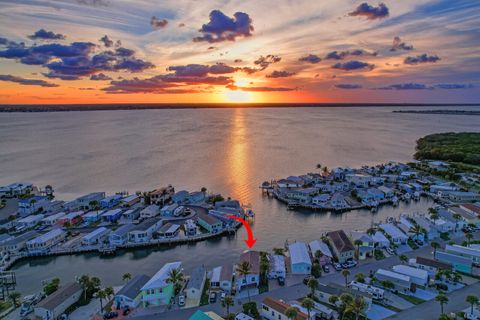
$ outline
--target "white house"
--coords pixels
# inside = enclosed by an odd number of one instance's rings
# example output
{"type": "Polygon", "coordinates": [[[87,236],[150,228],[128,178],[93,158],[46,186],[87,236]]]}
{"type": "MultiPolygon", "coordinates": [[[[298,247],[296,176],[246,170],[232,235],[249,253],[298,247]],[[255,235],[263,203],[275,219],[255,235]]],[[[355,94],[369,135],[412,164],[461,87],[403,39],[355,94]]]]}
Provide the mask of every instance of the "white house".
{"type": "Polygon", "coordinates": [[[26,242],[27,248],[30,253],[42,253],[47,252],[54,246],[65,239],[66,235],[65,231],[61,229],[54,229],[46,233],[26,242]]]}
{"type": "Polygon", "coordinates": [[[383,223],[385,224],[380,224],[380,228],[389,236],[391,237],[391,242],[397,245],[406,244],[408,240],[408,236],[406,235],[395,226],[393,224],[387,223],[383,223]]]}
{"type": "Polygon", "coordinates": [[[55,292],[40,302],[35,306],[34,311],[35,316],[43,320],[59,319],[66,309],[79,300],[83,291],[81,287],[78,283],[74,282],[73,283],[69,283],[61,287],[55,292]]]}
{"type": "Polygon", "coordinates": [[[381,231],[376,231],[372,236],[372,238],[374,242],[375,247],[380,248],[386,248],[390,246],[390,242],[381,231]]]}
{"type": "Polygon", "coordinates": [[[358,174],[348,174],[345,176],[345,180],[350,183],[353,183],[355,186],[360,187],[368,187],[372,179],[372,177],[368,175],[358,174]]]}
{"type": "Polygon", "coordinates": [[[159,207],[160,206],[154,205],[149,205],[140,212],[140,215],[141,219],[146,219],[150,218],[155,217],[160,214],[159,207]]]}
{"type": "Polygon", "coordinates": [[[214,268],[211,273],[210,280],[210,290],[221,290],[227,293],[230,293],[233,287],[232,285],[233,277],[233,264],[225,264],[225,265],[214,268]]]}
{"type": "Polygon", "coordinates": [[[267,275],[269,279],[285,278],[286,274],[285,257],[281,255],[272,255],[270,256],[269,257],[269,270],[267,275]]]}
{"type": "Polygon", "coordinates": [[[296,242],[289,245],[288,248],[290,256],[291,266],[291,270],[292,274],[310,274],[312,265],[311,261],[306,244],[302,242],[296,242]]]}
{"type": "Polygon", "coordinates": [[[24,228],[32,228],[34,227],[38,224],[44,219],[44,215],[42,214],[38,214],[36,215],[30,215],[17,221],[17,226],[24,228]]]}
{"type": "Polygon", "coordinates": [[[82,244],[85,245],[93,245],[101,243],[106,239],[107,239],[109,234],[111,231],[110,229],[103,227],[99,227],[86,235],[82,237],[82,244]]]}
{"type": "Polygon", "coordinates": [[[154,233],[160,228],[162,224],[162,220],[158,220],[154,218],[152,218],[143,221],[132,228],[128,233],[128,239],[130,242],[139,243],[147,242],[152,238],[154,233]]]}
{"type": "Polygon", "coordinates": [[[250,251],[252,250],[243,252],[240,256],[240,264],[244,262],[248,262],[250,266],[250,273],[245,276],[238,274],[236,276],[236,283],[237,291],[241,291],[244,287],[258,287],[260,279],[260,253],[257,251],[250,251]]]}
{"type": "Polygon", "coordinates": [[[429,275],[427,271],[415,268],[410,266],[404,265],[397,265],[392,267],[393,271],[410,277],[412,283],[414,283],[420,286],[424,286],[425,288],[428,284],[429,280],[429,275]]]}
{"type": "Polygon", "coordinates": [[[51,226],[57,224],[57,223],[60,219],[66,215],[64,212],[60,212],[43,218],[42,223],[45,225],[51,226]]]}
{"type": "Polygon", "coordinates": [[[328,194],[320,194],[318,195],[313,197],[312,200],[312,204],[316,205],[325,206],[330,199],[332,197],[328,194]]]}
{"type": "Polygon", "coordinates": [[[394,283],[394,289],[400,292],[404,293],[409,292],[412,288],[412,282],[409,276],[392,271],[379,268],[376,272],[375,276],[377,280],[381,283],[383,281],[388,281],[394,283]]]}
{"type": "Polygon", "coordinates": [[[190,307],[191,306],[199,306],[201,298],[206,279],[206,270],[204,266],[199,266],[193,270],[191,274],[186,287],[184,291],[186,294],[186,305],[190,307]]]}

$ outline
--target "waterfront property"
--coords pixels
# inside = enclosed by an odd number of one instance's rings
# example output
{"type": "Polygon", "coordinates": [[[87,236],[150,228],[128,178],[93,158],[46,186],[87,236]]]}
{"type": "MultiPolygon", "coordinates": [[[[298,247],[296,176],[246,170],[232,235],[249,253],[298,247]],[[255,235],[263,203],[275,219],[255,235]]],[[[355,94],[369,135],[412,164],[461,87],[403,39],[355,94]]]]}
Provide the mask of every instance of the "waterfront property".
{"type": "Polygon", "coordinates": [[[122,207],[128,208],[140,202],[141,201],[141,197],[139,195],[133,194],[135,195],[130,195],[125,197],[120,200],[122,207]]]}
{"type": "Polygon", "coordinates": [[[322,241],[316,240],[315,240],[309,243],[309,245],[310,251],[313,258],[317,257],[317,252],[320,252],[320,256],[319,261],[320,265],[323,266],[327,264],[330,264],[333,260],[333,255],[330,249],[327,244],[322,241]]]}
{"type": "Polygon", "coordinates": [[[54,246],[65,239],[67,233],[61,229],[54,229],[42,235],[30,240],[26,242],[27,250],[28,248],[29,253],[37,254],[46,253],[54,246]]]}
{"type": "Polygon", "coordinates": [[[311,261],[306,244],[302,242],[296,242],[289,245],[288,248],[290,258],[291,274],[310,274],[312,265],[311,261]]]}
{"type": "Polygon", "coordinates": [[[397,265],[392,267],[392,270],[397,273],[405,275],[409,277],[410,277],[411,282],[416,284],[417,285],[425,287],[428,285],[429,279],[429,275],[427,271],[405,265],[397,265]]]}
{"type": "Polygon", "coordinates": [[[227,293],[230,293],[233,287],[232,285],[233,279],[233,264],[225,264],[225,265],[214,268],[211,273],[210,280],[210,289],[216,290],[214,289],[222,290],[227,293]]]}
{"type": "Polygon", "coordinates": [[[106,209],[108,209],[114,207],[119,204],[122,198],[122,196],[117,194],[110,196],[103,198],[105,199],[100,200],[100,204],[101,208],[106,209]]]}
{"type": "Polygon", "coordinates": [[[18,183],[13,183],[6,186],[4,186],[0,187],[0,196],[3,196],[8,198],[15,197],[28,194],[33,190],[33,184],[28,182],[16,182],[18,183]]]}
{"type": "Polygon", "coordinates": [[[80,197],[66,204],[66,207],[70,210],[90,210],[95,208],[95,206],[99,206],[102,199],[105,198],[105,192],[94,192],[80,197]]]}
{"type": "Polygon", "coordinates": [[[199,306],[201,298],[206,279],[206,270],[203,265],[194,269],[191,273],[186,287],[184,291],[186,294],[186,304],[188,307],[193,306],[199,306]]]}
{"type": "Polygon", "coordinates": [[[99,227],[86,235],[82,237],[82,244],[85,245],[94,245],[103,243],[108,237],[108,236],[111,231],[110,229],[103,227],[99,227]]]}
{"type": "Polygon", "coordinates": [[[385,224],[380,224],[379,226],[389,238],[392,243],[396,245],[406,244],[408,239],[408,236],[406,235],[394,225],[389,223],[383,223],[385,224]]]}
{"type": "Polygon", "coordinates": [[[123,245],[127,243],[129,239],[129,232],[135,229],[137,225],[131,224],[126,224],[121,226],[117,229],[112,231],[109,236],[109,243],[114,246],[119,245],[123,245]]]}
{"type": "Polygon", "coordinates": [[[250,270],[249,274],[244,276],[236,273],[236,283],[237,291],[241,291],[243,288],[254,287],[258,287],[260,279],[260,253],[257,251],[250,251],[243,252],[240,256],[240,264],[244,262],[248,262],[250,266],[250,270]]]}
{"type": "MultiPolygon", "coordinates": [[[[266,297],[262,303],[262,307],[261,312],[262,319],[273,320],[287,320],[290,318],[286,316],[286,310],[291,306],[281,300],[277,300],[271,297],[266,297]]],[[[306,314],[298,310],[296,320],[309,320],[306,314]]]]}
{"type": "Polygon", "coordinates": [[[415,287],[412,283],[411,279],[409,276],[392,271],[379,268],[376,272],[375,276],[377,280],[381,283],[383,281],[387,281],[393,283],[394,287],[393,289],[400,292],[405,293],[411,291],[415,291],[415,287]]]}
{"type": "Polygon", "coordinates": [[[153,204],[160,205],[164,206],[163,205],[170,200],[174,192],[174,188],[173,187],[169,185],[170,186],[160,188],[153,191],[149,193],[152,205],[153,204]]]}
{"type": "Polygon", "coordinates": [[[60,317],[65,311],[69,307],[80,299],[82,292],[81,286],[77,283],[73,282],[60,287],[58,290],[43,300],[35,306],[34,311],[35,316],[43,320],[47,320],[56,319],[60,317]]]}
{"type": "Polygon", "coordinates": [[[327,235],[328,240],[338,262],[343,263],[354,258],[355,254],[355,248],[353,244],[343,230],[335,230],[337,231],[328,232],[327,235]]]}
{"type": "Polygon", "coordinates": [[[26,247],[26,242],[38,236],[38,233],[35,231],[29,231],[20,235],[3,242],[0,246],[1,250],[1,252],[12,254],[17,254],[26,247]]]}
{"type": "Polygon", "coordinates": [[[197,217],[197,223],[202,227],[212,234],[220,232],[223,228],[223,224],[220,220],[213,216],[205,213],[203,212],[198,212],[197,217]]]}
{"type": "Polygon", "coordinates": [[[162,220],[159,220],[155,218],[152,218],[145,220],[138,224],[133,226],[128,232],[128,241],[135,243],[142,243],[147,242],[152,239],[154,234],[160,228],[162,224],[162,220]]]}
{"type": "Polygon", "coordinates": [[[138,275],[132,279],[126,284],[115,294],[114,301],[117,308],[118,309],[126,307],[132,308],[136,308],[140,304],[141,300],[141,289],[150,279],[150,277],[143,275],[138,275]]]}
{"type": "Polygon", "coordinates": [[[47,197],[43,196],[35,196],[25,199],[21,199],[18,203],[18,212],[20,216],[26,216],[37,212],[43,210],[43,207],[50,201],[47,197]]]}
{"type": "Polygon", "coordinates": [[[161,227],[157,232],[159,237],[162,238],[174,238],[179,234],[180,230],[180,225],[177,224],[167,223],[161,227]]]}
{"type": "Polygon", "coordinates": [[[187,219],[189,220],[186,220],[184,226],[185,230],[185,234],[188,236],[192,236],[196,235],[197,231],[197,226],[195,222],[191,219],[187,219]]]}
{"type": "Polygon", "coordinates": [[[285,257],[281,255],[269,255],[269,268],[268,273],[267,275],[269,279],[276,279],[280,277],[285,279],[286,275],[286,272],[285,257]]]}
{"type": "Polygon", "coordinates": [[[174,285],[167,281],[170,272],[175,269],[181,269],[181,262],[172,262],[164,265],[141,289],[141,300],[144,307],[166,305],[170,303],[172,298],[174,294],[174,285]]]}

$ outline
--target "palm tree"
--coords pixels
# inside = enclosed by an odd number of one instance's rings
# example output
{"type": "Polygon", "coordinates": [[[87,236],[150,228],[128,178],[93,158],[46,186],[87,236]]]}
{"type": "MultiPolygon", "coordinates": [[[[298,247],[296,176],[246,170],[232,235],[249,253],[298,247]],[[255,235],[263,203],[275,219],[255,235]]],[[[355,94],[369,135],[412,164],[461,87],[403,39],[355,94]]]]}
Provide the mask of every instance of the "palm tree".
{"type": "MultiPolygon", "coordinates": [[[[260,271],[261,277],[260,277],[263,282],[266,282],[268,283],[268,280],[266,275],[268,271],[269,267],[269,263],[267,259],[266,258],[262,258],[260,262],[260,271]]],[[[267,283],[263,283],[265,284],[267,283]]]]}
{"type": "Polygon", "coordinates": [[[167,283],[172,283],[174,287],[175,293],[176,294],[177,294],[180,288],[180,283],[184,281],[184,276],[182,270],[179,268],[173,268],[175,269],[171,269],[168,273],[167,283]]]}
{"type": "Polygon", "coordinates": [[[88,300],[87,299],[87,292],[90,286],[90,281],[91,283],[90,277],[87,275],[82,275],[79,279],[78,281],[83,290],[84,296],[84,301],[88,300]]]}
{"type": "Polygon", "coordinates": [[[342,275],[345,279],[345,287],[347,287],[348,283],[348,276],[350,275],[350,271],[346,269],[343,269],[341,273],[342,275]]]}
{"type": "Polygon", "coordinates": [[[439,216],[438,212],[436,210],[430,213],[430,217],[433,221],[435,225],[436,221],[437,219],[438,221],[439,216]]]}
{"type": "Polygon", "coordinates": [[[462,216],[458,213],[453,214],[452,216],[455,220],[456,221],[455,228],[455,232],[457,231],[458,225],[458,221],[462,220],[462,216]]]}
{"type": "Polygon", "coordinates": [[[471,233],[467,233],[465,236],[467,240],[467,245],[469,246],[472,239],[473,239],[473,235],[471,233]]]}
{"type": "MultiPolygon", "coordinates": [[[[252,268],[251,264],[247,261],[244,261],[238,265],[236,271],[241,277],[245,277],[246,278],[251,272],[251,268],[252,268]]],[[[250,291],[247,287],[247,293],[249,302],[251,301],[250,296],[250,291]]]]}
{"type": "Polygon", "coordinates": [[[372,227],[368,229],[367,229],[366,233],[371,236],[372,234],[373,236],[376,232],[377,231],[376,228],[372,227]]]}
{"type": "Polygon", "coordinates": [[[357,273],[355,276],[355,280],[358,282],[363,283],[365,282],[365,275],[362,273],[357,273]]]}
{"type": "Polygon", "coordinates": [[[402,263],[406,263],[408,261],[408,257],[405,255],[403,254],[399,256],[399,258],[402,263]]]}
{"type": "Polygon", "coordinates": [[[315,251],[315,257],[319,262],[320,260],[324,255],[320,250],[316,250],[318,251],[315,251]]]}
{"type": "Polygon", "coordinates": [[[416,224],[409,229],[409,232],[414,234],[415,238],[415,240],[419,240],[419,236],[423,234],[423,229],[420,225],[416,224]]]}
{"type": "Polygon", "coordinates": [[[329,173],[328,167],[326,166],[323,167],[323,172],[325,175],[329,173]]]}
{"type": "Polygon", "coordinates": [[[354,244],[357,248],[357,259],[359,258],[360,252],[359,250],[360,246],[364,243],[359,239],[358,239],[354,241],[354,244]]]}
{"type": "Polygon", "coordinates": [[[234,300],[231,295],[226,295],[224,298],[223,302],[222,300],[222,307],[225,308],[226,308],[226,315],[227,317],[230,313],[229,311],[230,307],[234,306],[234,300]]]}
{"type": "Polygon", "coordinates": [[[335,295],[331,295],[329,298],[329,303],[336,306],[336,304],[339,300],[339,297],[335,295]]]}
{"type": "Polygon", "coordinates": [[[130,273],[124,273],[122,277],[122,279],[125,283],[126,282],[130,281],[132,277],[130,273]]]}
{"type": "Polygon", "coordinates": [[[301,306],[307,310],[308,315],[308,319],[310,319],[310,314],[312,309],[314,308],[315,304],[314,300],[310,298],[306,297],[308,298],[304,298],[301,304],[301,306]]]}
{"type": "Polygon", "coordinates": [[[347,293],[344,293],[340,295],[339,300],[341,301],[340,310],[339,310],[342,315],[342,319],[345,314],[345,310],[348,305],[353,302],[353,296],[347,293]]]}
{"type": "Polygon", "coordinates": [[[362,315],[365,308],[366,308],[366,303],[362,296],[356,296],[346,307],[344,313],[351,313],[355,314],[355,319],[358,320],[360,316],[361,315],[362,315]]]}
{"type": "Polygon", "coordinates": [[[468,302],[471,306],[471,312],[469,313],[473,314],[473,310],[474,306],[475,305],[479,303],[479,298],[477,296],[473,295],[468,295],[466,298],[466,302],[468,302]]]}
{"type": "Polygon", "coordinates": [[[106,295],[109,300],[114,294],[114,291],[112,287],[108,287],[104,289],[106,295]]]}
{"type": "Polygon", "coordinates": [[[97,293],[97,297],[100,301],[101,308],[101,312],[103,312],[103,300],[107,298],[107,292],[106,294],[105,290],[99,290],[97,293]]]}
{"type": "Polygon", "coordinates": [[[440,303],[441,309],[441,314],[444,314],[444,305],[448,303],[449,299],[448,298],[445,294],[441,293],[436,296],[435,300],[440,303]]]}
{"type": "Polygon", "coordinates": [[[283,248],[273,248],[273,252],[275,255],[279,255],[284,256],[285,254],[285,249],[283,248]]]}
{"type": "Polygon", "coordinates": [[[314,297],[315,291],[318,287],[319,284],[318,281],[314,278],[313,277],[308,280],[307,285],[310,288],[311,292],[311,296],[314,297]]]}
{"type": "Polygon", "coordinates": [[[293,307],[290,307],[285,310],[285,314],[287,317],[287,318],[292,320],[296,319],[296,318],[298,314],[298,309],[293,307]]]}
{"type": "Polygon", "coordinates": [[[14,308],[17,308],[19,305],[19,300],[21,296],[22,295],[18,292],[11,292],[8,296],[9,300],[11,301],[14,306],[14,308]]]}
{"type": "Polygon", "coordinates": [[[319,162],[316,166],[316,168],[320,171],[322,168],[322,166],[319,162]]]}
{"type": "Polygon", "coordinates": [[[439,246],[441,245],[437,242],[433,241],[430,244],[431,246],[434,250],[433,256],[435,257],[436,252],[437,248],[441,247],[439,246]]]}

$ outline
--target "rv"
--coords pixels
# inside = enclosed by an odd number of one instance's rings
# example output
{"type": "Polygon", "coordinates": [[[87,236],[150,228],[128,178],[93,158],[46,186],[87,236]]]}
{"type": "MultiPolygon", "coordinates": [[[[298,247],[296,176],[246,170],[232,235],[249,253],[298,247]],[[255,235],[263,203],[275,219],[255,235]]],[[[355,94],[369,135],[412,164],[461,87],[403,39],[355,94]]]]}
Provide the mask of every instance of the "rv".
{"type": "Polygon", "coordinates": [[[371,295],[373,299],[378,300],[382,300],[384,297],[384,290],[380,288],[376,287],[363,283],[362,283],[355,281],[351,281],[349,285],[349,286],[352,290],[356,290],[362,292],[367,293],[371,295]]]}

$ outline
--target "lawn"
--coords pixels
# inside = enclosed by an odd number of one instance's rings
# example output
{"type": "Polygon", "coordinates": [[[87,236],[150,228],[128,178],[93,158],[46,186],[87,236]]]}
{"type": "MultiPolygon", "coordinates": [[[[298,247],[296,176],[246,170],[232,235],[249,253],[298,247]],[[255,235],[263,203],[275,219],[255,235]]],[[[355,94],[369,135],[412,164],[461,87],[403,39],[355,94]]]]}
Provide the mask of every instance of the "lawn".
{"type": "Polygon", "coordinates": [[[426,301],[419,298],[412,296],[399,293],[398,292],[398,296],[402,297],[405,300],[415,305],[421,304],[422,303],[426,301]]]}

